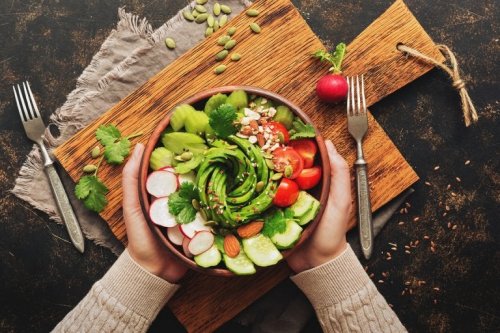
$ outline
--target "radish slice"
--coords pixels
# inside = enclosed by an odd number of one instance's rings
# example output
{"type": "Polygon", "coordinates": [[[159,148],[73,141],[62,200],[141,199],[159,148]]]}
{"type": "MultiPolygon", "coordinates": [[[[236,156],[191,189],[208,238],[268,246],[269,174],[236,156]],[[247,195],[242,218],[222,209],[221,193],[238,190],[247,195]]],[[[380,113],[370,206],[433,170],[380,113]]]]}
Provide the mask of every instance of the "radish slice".
{"type": "Polygon", "coordinates": [[[160,171],[166,171],[170,172],[175,173],[175,169],[173,167],[169,166],[164,166],[166,167],[163,167],[157,170],[160,171]]]}
{"type": "Polygon", "coordinates": [[[173,193],[177,190],[178,184],[177,178],[175,174],[171,172],[163,171],[155,171],[149,175],[146,184],[146,188],[148,193],[158,198],[167,196],[173,193]]]}
{"type": "Polygon", "coordinates": [[[190,171],[192,172],[190,172],[186,174],[179,174],[178,177],[178,181],[180,185],[184,182],[193,183],[195,182],[196,177],[194,173],[194,172],[190,171]]]}
{"type": "Polygon", "coordinates": [[[195,256],[200,254],[206,251],[211,248],[214,243],[215,238],[214,237],[214,236],[211,232],[207,231],[200,231],[195,234],[195,235],[190,241],[188,245],[188,249],[190,253],[191,253],[195,256]]]}
{"type": "Polygon", "coordinates": [[[184,237],[182,244],[184,254],[189,258],[193,258],[194,257],[192,253],[190,252],[188,247],[190,242],[190,239],[186,237],[184,237]]]}
{"type": "Polygon", "coordinates": [[[173,244],[178,245],[182,245],[184,237],[184,235],[182,234],[178,225],[176,225],[176,226],[168,228],[167,231],[167,236],[168,238],[173,244]]]}
{"type": "Polygon", "coordinates": [[[197,213],[194,221],[187,224],[181,224],[180,227],[181,232],[187,237],[189,238],[193,238],[196,233],[196,232],[203,231],[209,231],[213,230],[209,227],[205,225],[205,220],[201,217],[200,213],[197,213]]]}
{"type": "Polygon", "coordinates": [[[165,197],[154,200],[150,207],[149,212],[150,219],[156,224],[165,227],[176,227],[177,223],[174,216],[169,213],[168,204],[168,198],[165,197]]]}

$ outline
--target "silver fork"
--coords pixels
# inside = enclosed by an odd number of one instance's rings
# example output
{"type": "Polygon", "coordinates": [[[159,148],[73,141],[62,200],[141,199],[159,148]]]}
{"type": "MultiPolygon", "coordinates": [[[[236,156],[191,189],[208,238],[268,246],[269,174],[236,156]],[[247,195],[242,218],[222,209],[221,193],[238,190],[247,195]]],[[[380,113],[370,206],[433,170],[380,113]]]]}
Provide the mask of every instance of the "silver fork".
{"type": "Polygon", "coordinates": [[[13,86],[14,93],[17,106],[26,134],[29,138],[40,146],[44,161],[44,169],[49,179],[52,191],[63,220],[65,224],[71,240],[75,247],[82,253],[84,252],[84,240],[81,229],[59,176],[57,173],[52,161],[43,142],[43,135],[45,130],[45,126],[39,112],[36,102],[32,93],[28,82],[22,82],[22,90],[20,85],[13,86]]]}
{"type": "Polygon", "coordinates": [[[368,123],[366,101],[364,87],[364,75],[353,77],[347,78],[349,88],[347,102],[348,129],[352,137],[355,139],[357,147],[357,158],[355,162],[356,172],[358,217],[360,240],[363,254],[366,259],[369,259],[373,250],[373,229],[371,207],[369,186],[367,172],[367,164],[364,158],[362,146],[363,139],[368,129],[368,123]]]}

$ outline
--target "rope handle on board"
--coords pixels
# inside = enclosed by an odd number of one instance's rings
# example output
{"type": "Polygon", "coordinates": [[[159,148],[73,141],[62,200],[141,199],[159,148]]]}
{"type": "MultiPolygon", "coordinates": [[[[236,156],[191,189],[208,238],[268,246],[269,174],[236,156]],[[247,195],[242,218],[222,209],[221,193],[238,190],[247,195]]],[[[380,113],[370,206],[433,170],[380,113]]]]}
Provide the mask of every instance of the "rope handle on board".
{"type": "Polygon", "coordinates": [[[445,65],[430,57],[414,49],[403,44],[399,44],[397,48],[402,52],[422,60],[444,70],[451,78],[453,82],[452,84],[455,89],[457,89],[461,97],[462,107],[466,127],[478,121],[478,115],[475,107],[467,91],[465,82],[461,79],[457,60],[453,52],[445,45],[436,45],[441,52],[450,62],[450,66],[445,65]]]}

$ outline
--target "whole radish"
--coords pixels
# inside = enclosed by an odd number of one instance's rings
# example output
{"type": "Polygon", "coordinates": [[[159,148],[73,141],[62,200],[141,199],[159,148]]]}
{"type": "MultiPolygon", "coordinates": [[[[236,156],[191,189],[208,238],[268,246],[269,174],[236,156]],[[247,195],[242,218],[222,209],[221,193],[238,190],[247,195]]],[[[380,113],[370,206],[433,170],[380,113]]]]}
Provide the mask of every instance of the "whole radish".
{"type": "Polygon", "coordinates": [[[347,81],[344,76],[341,75],[341,65],[346,53],[346,45],[343,43],[339,43],[334,52],[330,53],[323,50],[319,50],[314,53],[314,56],[322,61],[326,61],[330,62],[331,66],[330,70],[331,74],[326,75],[317,82],[316,93],[321,100],[328,103],[337,103],[342,101],[347,97],[348,87],[347,81]]]}

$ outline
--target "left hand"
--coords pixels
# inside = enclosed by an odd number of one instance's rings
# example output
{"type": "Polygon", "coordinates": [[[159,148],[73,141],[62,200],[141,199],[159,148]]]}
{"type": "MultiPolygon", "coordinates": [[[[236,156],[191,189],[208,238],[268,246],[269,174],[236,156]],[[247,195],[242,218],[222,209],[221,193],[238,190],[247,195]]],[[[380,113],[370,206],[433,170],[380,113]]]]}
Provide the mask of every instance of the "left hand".
{"type": "Polygon", "coordinates": [[[141,144],[137,144],[131,157],[123,169],[122,183],[123,189],[123,213],[128,239],[128,250],[131,257],[142,267],[151,273],[172,283],[176,283],[185,275],[187,268],[174,257],[153,232],[150,228],[142,212],[139,201],[138,182],[138,177],[141,157],[145,147],[141,144]]]}

